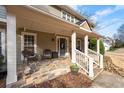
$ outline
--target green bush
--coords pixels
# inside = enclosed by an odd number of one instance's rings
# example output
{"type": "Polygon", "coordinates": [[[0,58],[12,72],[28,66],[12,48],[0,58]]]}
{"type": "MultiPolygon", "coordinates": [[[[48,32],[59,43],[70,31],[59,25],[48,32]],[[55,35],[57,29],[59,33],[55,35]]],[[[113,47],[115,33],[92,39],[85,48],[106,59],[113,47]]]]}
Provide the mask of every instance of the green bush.
{"type": "Polygon", "coordinates": [[[100,52],[103,56],[105,52],[105,48],[103,43],[101,39],[100,41],[100,52]]]}
{"type": "Polygon", "coordinates": [[[97,44],[97,39],[96,38],[92,38],[91,40],[90,38],[89,47],[89,48],[95,51],[96,51],[96,46],[97,48],[96,42],[97,44]]]}
{"type": "MultiPolygon", "coordinates": [[[[97,39],[96,38],[92,38],[91,40],[90,38],[89,48],[95,51],[96,51],[97,47],[97,39]]],[[[105,52],[105,50],[102,40],[100,40],[100,52],[103,56],[105,52]]]]}

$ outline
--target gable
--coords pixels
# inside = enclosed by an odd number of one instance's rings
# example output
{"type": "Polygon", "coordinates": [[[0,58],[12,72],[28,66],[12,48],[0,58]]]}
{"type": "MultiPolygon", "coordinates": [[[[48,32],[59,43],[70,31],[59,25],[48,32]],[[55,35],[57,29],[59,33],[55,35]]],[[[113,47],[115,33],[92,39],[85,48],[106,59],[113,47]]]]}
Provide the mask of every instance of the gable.
{"type": "Polygon", "coordinates": [[[80,27],[82,27],[86,29],[87,30],[91,30],[91,29],[87,21],[84,21],[81,25],[80,23],[80,27]]]}

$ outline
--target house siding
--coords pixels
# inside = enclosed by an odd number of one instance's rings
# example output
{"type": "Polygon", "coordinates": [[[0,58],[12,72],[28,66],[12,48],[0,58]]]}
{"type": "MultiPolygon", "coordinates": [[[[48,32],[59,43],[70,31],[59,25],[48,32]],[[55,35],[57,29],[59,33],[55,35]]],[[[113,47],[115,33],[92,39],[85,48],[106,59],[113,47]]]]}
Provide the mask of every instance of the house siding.
{"type": "Polygon", "coordinates": [[[52,14],[56,16],[61,17],[61,9],[59,9],[59,8],[47,5],[31,5],[34,7],[44,11],[52,14]]]}

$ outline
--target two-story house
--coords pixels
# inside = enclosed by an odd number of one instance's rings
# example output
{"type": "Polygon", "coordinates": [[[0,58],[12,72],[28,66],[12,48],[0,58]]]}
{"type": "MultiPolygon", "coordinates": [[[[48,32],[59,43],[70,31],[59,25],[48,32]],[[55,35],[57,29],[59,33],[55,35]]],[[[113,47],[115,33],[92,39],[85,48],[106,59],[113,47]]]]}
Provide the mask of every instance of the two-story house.
{"type": "Polygon", "coordinates": [[[68,6],[62,5],[33,5],[29,6],[25,5],[21,6],[5,5],[7,6],[0,6],[0,22],[1,40],[0,53],[2,53],[5,57],[7,65],[7,78],[6,83],[7,85],[17,81],[17,68],[18,68],[17,64],[23,64],[24,56],[23,58],[22,51],[26,50],[30,50],[33,53],[39,54],[42,56],[44,50],[48,49],[52,51],[57,53],[58,57],[69,57],[71,58],[71,62],[74,63],[78,64],[89,76],[90,77],[95,77],[94,73],[95,73],[93,65],[96,64],[99,68],[103,69],[103,57],[100,53],[99,43],[101,36],[91,30],[90,24],[84,17],[68,6]],[[88,39],[90,39],[91,38],[97,38],[97,52],[88,49],[88,39]],[[98,59],[96,62],[95,58],[89,56],[89,53],[93,52],[97,57],[98,59]],[[87,65],[83,64],[81,63],[86,63],[87,65]],[[81,60],[84,59],[86,60],[81,60]]]}

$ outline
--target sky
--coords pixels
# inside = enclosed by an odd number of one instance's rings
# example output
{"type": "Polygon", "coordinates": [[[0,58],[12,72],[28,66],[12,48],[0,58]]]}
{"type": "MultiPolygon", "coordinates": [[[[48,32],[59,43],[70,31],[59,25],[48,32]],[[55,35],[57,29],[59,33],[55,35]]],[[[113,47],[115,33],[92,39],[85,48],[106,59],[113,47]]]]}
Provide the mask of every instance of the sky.
{"type": "Polygon", "coordinates": [[[124,23],[124,6],[120,5],[72,5],[71,7],[75,9],[77,11],[82,13],[86,13],[85,14],[90,16],[89,19],[93,21],[95,23],[97,23],[97,27],[93,30],[100,34],[104,36],[114,37],[112,36],[116,33],[117,33],[118,28],[124,23]]]}

